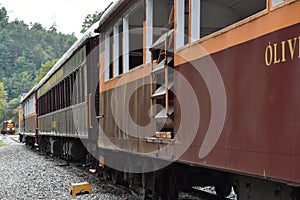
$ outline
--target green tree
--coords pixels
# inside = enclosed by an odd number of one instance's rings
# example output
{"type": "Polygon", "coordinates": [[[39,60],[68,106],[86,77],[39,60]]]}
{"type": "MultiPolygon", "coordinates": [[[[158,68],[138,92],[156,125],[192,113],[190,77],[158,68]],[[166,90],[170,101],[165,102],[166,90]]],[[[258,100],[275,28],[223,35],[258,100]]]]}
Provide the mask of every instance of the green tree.
{"type": "Polygon", "coordinates": [[[9,71],[9,70],[13,65],[12,61],[11,60],[11,55],[9,50],[5,45],[1,44],[0,45],[0,70],[1,68],[0,73],[0,77],[3,77],[8,75],[9,71]]]}
{"type": "Polygon", "coordinates": [[[85,18],[83,22],[82,27],[81,33],[83,33],[89,29],[87,28],[89,28],[98,21],[99,21],[102,16],[105,12],[113,3],[112,1],[105,9],[101,12],[100,13],[96,11],[94,14],[88,14],[85,18]]]}
{"type": "Polygon", "coordinates": [[[3,82],[0,82],[0,120],[3,121],[4,114],[4,110],[6,105],[7,93],[4,89],[4,85],[3,82]]]}
{"type": "Polygon", "coordinates": [[[45,62],[47,63],[42,64],[42,65],[35,79],[35,82],[38,83],[48,72],[56,63],[59,59],[55,59],[53,60],[45,62]]]}
{"type": "Polygon", "coordinates": [[[4,22],[8,22],[8,18],[7,11],[5,8],[6,7],[2,7],[0,10],[0,21],[4,22]]]}
{"type": "Polygon", "coordinates": [[[57,30],[55,24],[47,30],[39,23],[32,23],[29,25],[24,22],[17,19],[13,21],[9,22],[9,17],[5,8],[0,6],[0,80],[4,83],[6,92],[7,90],[8,99],[13,99],[19,97],[20,94],[28,92],[32,87],[37,73],[41,67],[42,63],[59,58],[64,54],[77,39],[73,34],[63,34],[57,30]]]}
{"type": "Polygon", "coordinates": [[[4,108],[3,114],[4,112],[5,114],[5,119],[2,120],[2,121],[11,119],[11,120],[16,123],[15,124],[17,127],[18,119],[18,114],[20,102],[20,98],[15,98],[11,100],[10,100],[4,108]]]}

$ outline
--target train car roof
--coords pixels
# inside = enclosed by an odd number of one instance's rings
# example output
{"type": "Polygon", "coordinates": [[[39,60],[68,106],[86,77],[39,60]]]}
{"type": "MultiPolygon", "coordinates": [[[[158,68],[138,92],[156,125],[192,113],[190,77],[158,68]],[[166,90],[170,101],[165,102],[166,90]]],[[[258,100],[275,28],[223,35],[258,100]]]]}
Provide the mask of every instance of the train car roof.
{"type": "Polygon", "coordinates": [[[134,1],[138,2],[140,0],[114,0],[112,3],[112,4],[107,10],[103,16],[101,18],[98,24],[98,26],[95,30],[95,32],[101,33],[100,27],[106,23],[109,22],[110,17],[112,17],[114,13],[115,14],[119,14],[118,10],[120,9],[120,10],[124,7],[131,2],[135,2],[134,1]]]}
{"type": "Polygon", "coordinates": [[[25,100],[30,96],[36,91],[36,86],[38,85],[36,85],[27,93],[24,94],[26,95],[21,95],[20,103],[23,103],[24,99],[25,100]]]}

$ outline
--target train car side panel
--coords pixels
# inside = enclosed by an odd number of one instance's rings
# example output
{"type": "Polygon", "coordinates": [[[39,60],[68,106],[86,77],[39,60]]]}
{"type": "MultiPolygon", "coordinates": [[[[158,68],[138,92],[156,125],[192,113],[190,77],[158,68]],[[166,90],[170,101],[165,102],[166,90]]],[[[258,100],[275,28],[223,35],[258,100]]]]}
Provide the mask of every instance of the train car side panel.
{"type": "MultiPolygon", "coordinates": [[[[296,24],[278,31],[210,55],[214,63],[207,62],[211,58],[205,57],[179,66],[175,68],[188,79],[198,95],[199,108],[201,112],[200,127],[190,150],[182,157],[182,161],[198,163],[202,165],[257,175],[296,183],[300,183],[300,177],[297,170],[300,166],[300,152],[296,141],[299,141],[299,116],[300,108],[297,102],[300,96],[297,88],[299,84],[297,80],[300,72],[298,67],[300,62],[300,42],[299,37],[300,25],[296,24]],[[226,111],[226,118],[223,129],[216,144],[212,142],[204,143],[205,137],[214,140],[208,134],[209,126],[214,125],[212,114],[212,107],[217,105],[212,104],[212,97],[210,89],[217,86],[209,87],[199,73],[199,69],[211,64],[205,73],[214,73],[210,68],[217,66],[225,85],[227,106],[226,111]],[[201,148],[211,148],[210,152],[202,158],[199,152],[201,148]],[[212,143],[213,148],[204,146],[212,143]]],[[[180,88],[181,83],[177,82],[175,87],[180,88]]],[[[181,113],[176,113],[178,119],[181,113]]]]}

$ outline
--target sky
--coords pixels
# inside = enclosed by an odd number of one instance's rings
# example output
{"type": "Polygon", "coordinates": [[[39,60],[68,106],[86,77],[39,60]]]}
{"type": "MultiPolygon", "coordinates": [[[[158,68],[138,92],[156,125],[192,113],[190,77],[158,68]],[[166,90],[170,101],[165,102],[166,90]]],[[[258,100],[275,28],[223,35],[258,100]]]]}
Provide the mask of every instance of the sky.
{"type": "Polygon", "coordinates": [[[11,22],[17,19],[24,22],[29,25],[31,21],[33,23],[39,22],[44,27],[48,29],[50,27],[55,23],[58,31],[66,34],[70,34],[75,33],[75,36],[80,37],[81,35],[80,31],[82,28],[82,24],[86,15],[95,13],[96,11],[100,12],[106,8],[111,2],[117,0],[0,0],[0,7],[5,7],[8,13],[9,19],[11,22]]]}

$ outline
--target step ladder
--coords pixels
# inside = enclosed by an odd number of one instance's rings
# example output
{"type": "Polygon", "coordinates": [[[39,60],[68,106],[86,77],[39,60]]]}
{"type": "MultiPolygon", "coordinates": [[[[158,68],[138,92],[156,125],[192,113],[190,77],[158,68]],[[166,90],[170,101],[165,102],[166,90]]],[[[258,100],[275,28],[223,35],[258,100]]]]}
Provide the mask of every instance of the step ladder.
{"type": "Polygon", "coordinates": [[[174,29],[173,28],[173,21],[174,6],[169,17],[169,21],[167,27],[172,28],[161,36],[152,46],[150,49],[151,53],[151,97],[150,101],[151,105],[151,116],[155,119],[156,123],[156,128],[155,137],[163,139],[173,139],[174,135],[174,95],[172,91],[174,84],[174,56],[173,51],[174,47],[173,40],[174,29]]]}
{"type": "Polygon", "coordinates": [[[92,194],[92,190],[90,184],[87,182],[82,182],[80,183],[72,183],[71,186],[71,192],[70,192],[72,196],[76,196],[78,193],[83,192],[87,192],[88,194],[92,194]]]}

